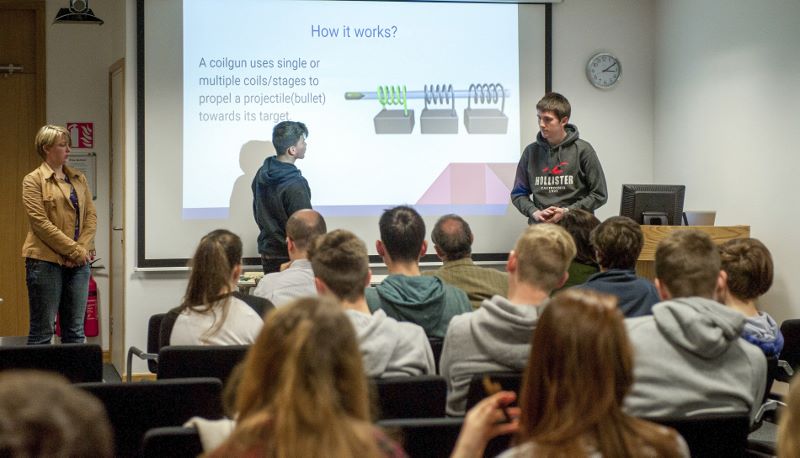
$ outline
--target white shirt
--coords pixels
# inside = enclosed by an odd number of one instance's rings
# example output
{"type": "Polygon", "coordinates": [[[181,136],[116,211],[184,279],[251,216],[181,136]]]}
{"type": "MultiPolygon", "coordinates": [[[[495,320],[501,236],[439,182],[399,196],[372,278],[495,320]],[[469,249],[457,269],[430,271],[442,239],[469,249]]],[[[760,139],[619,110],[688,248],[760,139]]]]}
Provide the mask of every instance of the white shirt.
{"type": "Polygon", "coordinates": [[[284,306],[296,298],[300,297],[317,296],[317,293],[314,281],[314,276],[310,261],[306,259],[297,259],[291,263],[290,267],[283,271],[267,274],[261,279],[252,294],[269,300],[277,307],[284,306]]]}
{"type": "Polygon", "coordinates": [[[217,320],[222,319],[221,310],[213,309],[205,314],[191,310],[184,310],[176,319],[170,338],[170,345],[246,345],[254,343],[263,325],[262,318],[249,306],[244,302],[234,297],[229,297],[228,312],[224,322],[214,334],[208,334],[215,325],[217,320]]]}

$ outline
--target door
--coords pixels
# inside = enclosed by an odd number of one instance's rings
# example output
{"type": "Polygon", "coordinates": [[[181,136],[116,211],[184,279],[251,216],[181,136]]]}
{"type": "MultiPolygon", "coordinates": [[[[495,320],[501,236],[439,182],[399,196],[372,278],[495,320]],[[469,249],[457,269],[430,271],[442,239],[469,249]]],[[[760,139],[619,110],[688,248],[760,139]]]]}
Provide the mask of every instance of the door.
{"type": "Polygon", "coordinates": [[[21,257],[21,248],[28,230],[28,223],[21,199],[21,186],[22,178],[42,163],[33,146],[35,134],[44,121],[45,113],[45,85],[44,65],[45,59],[44,2],[2,0],[0,4],[0,165],[0,223],[0,268],[0,336],[23,336],[28,334],[28,305],[24,261],[21,257]]]}
{"type": "Polygon", "coordinates": [[[110,225],[110,294],[109,319],[111,360],[118,370],[124,367],[124,318],[125,304],[124,283],[126,277],[125,270],[125,178],[125,130],[125,106],[124,102],[125,86],[125,68],[124,59],[120,59],[109,68],[109,109],[110,143],[109,147],[110,167],[110,225]]]}

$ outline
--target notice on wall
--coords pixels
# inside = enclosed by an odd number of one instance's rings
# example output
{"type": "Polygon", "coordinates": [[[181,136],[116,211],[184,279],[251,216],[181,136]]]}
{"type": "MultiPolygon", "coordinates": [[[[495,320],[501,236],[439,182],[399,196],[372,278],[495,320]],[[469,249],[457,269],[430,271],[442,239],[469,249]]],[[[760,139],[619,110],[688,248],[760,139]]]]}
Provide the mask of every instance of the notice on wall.
{"type": "Polygon", "coordinates": [[[86,153],[71,153],[69,156],[68,166],[81,171],[85,176],[92,192],[93,200],[96,200],[97,196],[96,171],[96,153],[92,152],[86,153]]]}

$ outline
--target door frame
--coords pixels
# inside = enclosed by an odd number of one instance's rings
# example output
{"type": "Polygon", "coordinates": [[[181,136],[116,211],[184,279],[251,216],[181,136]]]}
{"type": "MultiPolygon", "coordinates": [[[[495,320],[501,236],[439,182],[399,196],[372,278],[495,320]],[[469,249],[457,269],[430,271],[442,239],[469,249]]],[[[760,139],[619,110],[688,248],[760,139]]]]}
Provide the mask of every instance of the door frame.
{"type": "Polygon", "coordinates": [[[126,234],[125,209],[126,205],[125,188],[126,163],[125,144],[125,95],[126,91],[125,70],[125,58],[121,58],[112,64],[108,70],[109,144],[109,227],[109,325],[109,360],[118,368],[124,368],[125,324],[126,234]],[[120,184],[114,181],[114,170],[115,164],[119,164],[121,171],[119,175],[120,184]],[[114,220],[114,214],[121,216],[121,228],[115,231],[114,220]],[[114,195],[115,186],[119,186],[121,190],[120,196],[121,202],[115,202],[114,195]],[[115,242],[115,232],[121,231],[121,242],[119,247],[115,242]],[[118,92],[119,106],[114,106],[114,91],[118,92]],[[115,135],[118,135],[120,148],[116,149],[114,143],[115,135]],[[115,132],[117,118],[121,119],[119,132],[115,132]],[[115,76],[119,77],[120,86],[115,86],[114,81],[115,76]],[[115,256],[119,256],[121,261],[117,265],[115,256]],[[121,303],[116,304],[116,298],[120,299],[121,303]],[[123,270],[120,272],[114,272],[118,268],[123,270]]]}

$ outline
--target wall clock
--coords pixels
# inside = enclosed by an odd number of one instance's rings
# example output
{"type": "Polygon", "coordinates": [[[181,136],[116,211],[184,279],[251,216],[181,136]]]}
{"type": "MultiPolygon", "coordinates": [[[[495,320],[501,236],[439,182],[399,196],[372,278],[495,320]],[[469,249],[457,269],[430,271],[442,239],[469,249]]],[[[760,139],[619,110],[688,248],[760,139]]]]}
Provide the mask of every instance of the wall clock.
{"type": "Polygon", "coordinates": [[[622,72],[621,65],[618,58],[611,53],[603,52],[592,55],[587,62],[586,69],[586,74],[588,79],[591,84],[600,89],[608,89],[614,86],[619,82],[622,72]]]}

